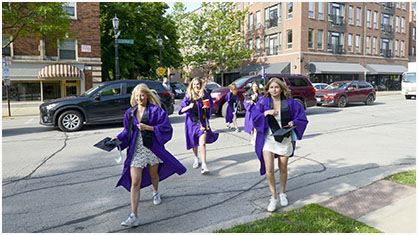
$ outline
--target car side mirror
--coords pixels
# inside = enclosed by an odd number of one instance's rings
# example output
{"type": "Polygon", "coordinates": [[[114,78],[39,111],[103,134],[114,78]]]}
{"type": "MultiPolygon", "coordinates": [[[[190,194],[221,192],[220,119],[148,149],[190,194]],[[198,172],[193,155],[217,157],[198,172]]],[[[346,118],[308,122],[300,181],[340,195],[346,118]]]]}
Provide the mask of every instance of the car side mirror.
{"type": "Polygon", "coordinates": [[[101,93],[98,93],[94,95],[94,100],[100,100],[101,95],[99,94],[101,93]]]}

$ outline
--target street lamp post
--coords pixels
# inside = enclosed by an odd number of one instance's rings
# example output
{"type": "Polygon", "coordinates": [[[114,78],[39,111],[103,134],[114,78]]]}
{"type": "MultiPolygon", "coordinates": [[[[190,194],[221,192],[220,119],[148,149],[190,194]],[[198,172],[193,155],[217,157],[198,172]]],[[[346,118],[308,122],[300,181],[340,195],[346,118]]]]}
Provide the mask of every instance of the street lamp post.
{"type": "Polygon", "coordinates": [[[116,80],[119,80],[119,64],[118,47],[118,37],[120,33],[120,30],[118,33],[119,24],[119,20],[116,15],[115,16],[112,20],[113,25],[115,33],[115,76],[116,80]]]}
{"type": "MultiPolygon", "coordinates": [[[[162,65],[162,61],[161,63],[162,55],[162,50],[163,40],[160,38],[158,38],[157,41],[159,46],[160,52],[160,68],[162,65]]],[[[161,74],[160,77],[161,79],[161,74]]]]}

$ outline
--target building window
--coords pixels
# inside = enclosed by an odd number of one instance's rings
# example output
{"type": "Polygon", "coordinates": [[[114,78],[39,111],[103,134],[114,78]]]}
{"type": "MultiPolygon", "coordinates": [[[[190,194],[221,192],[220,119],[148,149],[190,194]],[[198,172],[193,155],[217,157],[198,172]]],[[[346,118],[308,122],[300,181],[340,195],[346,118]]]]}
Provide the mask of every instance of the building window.
{"type": "Polygon", "coordinates": [[[395,40],[395,47],[394,45],[395,49],[394,47],[395,52],[395,56],[396,56],[400,55],[398,53],[398,40],[395,40]]]}
{"type": "Polygon", "coordinates": [[[395,31],[398,32],[399,32],[399,16],[396,16],[395,21],[395,31]]]}
{"type": "Polygon", "coordinates": [[[75,18],[76,16],[75,3],[77,2],[67,2],[62,6],[63,10],[69,14],[70,18],[75,18]]]}
{"type": "Polygon", "coordinates": [[[361,8],[358,8],[357,6],[356,13],[356,24],[357,26],[361,26],[360,21],[361,8]]]}
{"type": "Polygon", "coordinates": [[[356,35],[355,40],[355,50],[358,54],[360,52],[359,48],[360,50],[360,35],[356,35]]]}
{"type": "Polygon", "coordinates": [[[313,49],[313,39],[314,29],[308,29],[308,48],[313,49]]]}
{"type": "Polygon", "coordinates": [[[332,24],[337,25],[342,25],[344,22],[344,4],[334,3],[328,3],[328,21],[331,21],[332,24]]]}
{"type": "Polygon", "coordinates": [[[269,54],[270,56],[269,43],[269,36],[265,36],[264,39],[264,55],[268,56],[269,54]]]}
{"type": "Polygon", "coordinates": [[[400,46],[400,52],[402,58],[404,55],[404,42],[402,39],[400,46]]]}
{"type": "Polygon", "coordinates": [[[292,19],[293,17],[293,4],[292,2],[288,2],[287,15],[287,19],[292,19]]]}
{"type": "Polygon", "coordinates": [[[328,35],[328,51],[333,52],[331,53],[341,54],[343,53],[344,37],[344,33],[336,32],[330,32],[329,30],[328,35]]]}
{"type": "Polygon", "coordinates": [[[253,16],[252,12],[249,16],[249,29],[250,31],[253,30],[253,16]]]}
{"type": "Polygon", "coordinates": [[[322,19],[324,19],[323,14],[323,2],[318,2],[318,19],[324,20],[322,19]]]}
{"type": "Polygon", "coordinates": [[[259,54],[260,54],[261,42],[259,37],[257,37],[256,40],[256,53],[259,54]]]}
{"type": "Polygon", "coordinates": [[[405,4],[405,2],[401,2],[401,5],[402,9],[406,9],[405,4]]]}
{"type": "MultiPolygon", "coordinates": [[[[11,45],[10,43],[7,47],[2,49],[2,55],[5,56],[11,56],[11,46],[9,45],[11,45]]],[[[8,42],[10,40],[10,36],[6,35],[2,35],[2,46],[5,46],[8,42]]]]}
{"type": "Polygon", "coordinates": [[[353,35],[352,34],[348,34],[348,51],[351,52],[353,51],[352,48],[353,50],[352,45],[352,37],[353,35]]]}
{"type": "Polygon", "coordinates": [[[278,34],[278,39],[277,37],[278,43],[278,49],[280,52],[282,45],[282,34],[280,31],[278,34]]]}
{"type": "Polygon", "coordinates": [[[373,28],[377,29],[378,28],[377,25],[378,25],[377,22],[378,22],[377,18],[378,12],[376,11],[374,11],[373,20],[373,28]]]}
{"type": "Polygon", "coordinates": [[[371,11],[369,10],[367,10],[367,15],[366,18],[367,16],[366,20],[367,26],[369,29],[371,26],[370,17],[371,19],[371,11]]]}
{"type": "Polygon", "coordinates": [[[252,52],[253,50],[253,41],[254,40],[250,39],[248,44],[249,46],[249,48],[252,52]]]}
{"type": "Polygon", "coordinates": [[[322,45],[324,44],[322,44],[323,38],[323,30],[318,30],[317,41],[317,49],[323,49],[322,45]]]}
{"type": "Polygon", "coordinates": [[[380,54],[384,56],[385,57],[392,57],[392,49],[391,51],[392,45],[392,40],[385,38],[381,38],[380,43],[380,54]]]}
{"type": "Polygon", "coordinates": [[[375,54],[376,54],[376,42],[377,38],[375,37],[373,37],[372,46],[372,53],[375,54]]]}
{"type": "Polygon", "coordinates": [[[269,41],[270,53],[273,55],[277,55],[278,53],[278,45],[277,47],[278,41],[277,34],[272,34],[271,36],[270,34],[269,41]]]}
{"type": "Polygon", "coordinates": [[[405,19],[403,16],[401,19],[401,32],[404,33],[405,33],[405,19]]]}
{"type": "Polygon", "coordinates": [[[393,16],[388,14],[382,14],[381,19],[381,25],[382,23],[381,28],[382,30],[389,33],[393,32],[392,20],[393,16]]]}
{"type": "Polygon", "coordinates": [[[414,40],[415,42],[416,38],[416,29],[414,26],[412,29],[412,40],[414,40]]]}
{"type": "Polygon", "coordinates": [[[76,58],[76,41],[74,40],[63,40],[65,41],[61,41],[59,45],[59,59],[66,59],[75,60],[76,58]]]}
{"type": "Polygon", "coordinates": [[[370,36],[367,36],[366,39],[366,53],[370,54],[370,36]]]}
{"type": "Polygon", "coordinates": [[[349,16],[349,24],[353,24],[353,7],[351,6],[349,6],[349,14],[348,12],[349,16]]]}
{"type": "Polygon", "coordinates": [[[308,17],[310,18],[314,18],[314,2],[310,2],[308,3],[309,5],[309,10],[308,17]]]}
{"type": "Polygon", "coordinates": [[[260,11],[257,11],[256,14],[256,29],[259,29],[261,25],[261,16],[260,11]]]}
{"type": "Polygon", "coordinates": [[[411,54],[412,52],[411,56],[415,56],[415,47],[412,47],[412,51],[411,54]]]}
{"type": "Polygon", "coordinates": [[[292,30],[288,30],[287,33],[287,48],[290,49],[292,48],[292,40],[293,42],[292,37],[292,30]]]}
{"type": "Polygon", "coordinates": [[[399,2],[396,2],[396,8],[399,8],[400,7],[399,2]]]}
{"type": "Polygon", "coordinates": [[[267,28],[269,28],[277,26],[278,22],[278,5],[276,5],[265,9],[265,24],[267,28]]]}

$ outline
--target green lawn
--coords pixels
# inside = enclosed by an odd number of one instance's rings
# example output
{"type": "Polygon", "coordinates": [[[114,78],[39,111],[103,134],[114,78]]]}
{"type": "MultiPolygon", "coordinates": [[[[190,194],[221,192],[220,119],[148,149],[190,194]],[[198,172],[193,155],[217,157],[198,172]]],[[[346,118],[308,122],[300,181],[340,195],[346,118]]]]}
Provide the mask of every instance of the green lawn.
{"type": "Polygon", "coordinates": [[[416,188],[416,170],[412,170],[410,171],[404,172],[396,174],[393,175],[385,178],[386,180],[390,180],[398,183],[407,185],[416,188]]]}
{"type": "Polygon", "coordinates": [[[219,233],[378,233],[382,232],[363,223],[342,215],[334,211],[316,204],[310,204],[301,208],[281,213],[274,213],[268,218],[241,225],[238,225],[230,229],[215,231],[219,233]]]}

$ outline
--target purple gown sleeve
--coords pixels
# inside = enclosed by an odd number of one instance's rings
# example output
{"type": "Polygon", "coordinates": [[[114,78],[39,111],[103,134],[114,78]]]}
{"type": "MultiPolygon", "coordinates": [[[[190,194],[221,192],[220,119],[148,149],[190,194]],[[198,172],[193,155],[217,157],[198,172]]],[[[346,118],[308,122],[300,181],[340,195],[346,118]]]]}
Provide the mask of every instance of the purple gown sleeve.
{"type": "MultiPolygon", "coordinates": [[[[189,105],[191,101],[190,100],[186,94],[178,110],[178,114],[181,115],[185,113],[190,113],[191,111],[191,109],[190,109],[185,112],[181,112],[181,110],[189,105]]],[[[213,105],[213,102],[212,103],[213,105]]]]}
{"type": "Polygon", "coordinates": [[[150,104],[149,109],[149,114],[152,114],[151,122],[154,129],[155,136],[154,134],[154,136],[159,145],[164,146],[164,144],[168,142],[172,137],[173,129],[167,114],[163,109],[155,105],[150,104]]]}
{"type": "Polygon", "coordinates": [[[259,132],[264,134],[264,130],[267,119],[268,118],[264,116],[264,112],[269,109],[266,109],[266,107],[269,107],[269,102],[268,98],[264,97],[257,102],[255,106],[252,110],[252,116],[254,128],[259,132]]]}
{"type": "Polygon", "coordinates": [[[303,106],[298,102],[293,99],[289,99],[289,104],[291,115],[292,121],[294,122],[295,130],[298,140],[301,140],[304,133],[306,129],[308,122],[303,106]]]}
{"type": "Polygon", "coordinates": [[[124,128],[116,137],[123,143],[120,144],[121,150],[126,149],[128,145],[127,136],[127,131],[129,119],[129,113],[131,109],[130,107],[125,113],[124,116],[123,120],[124,128]]]}

